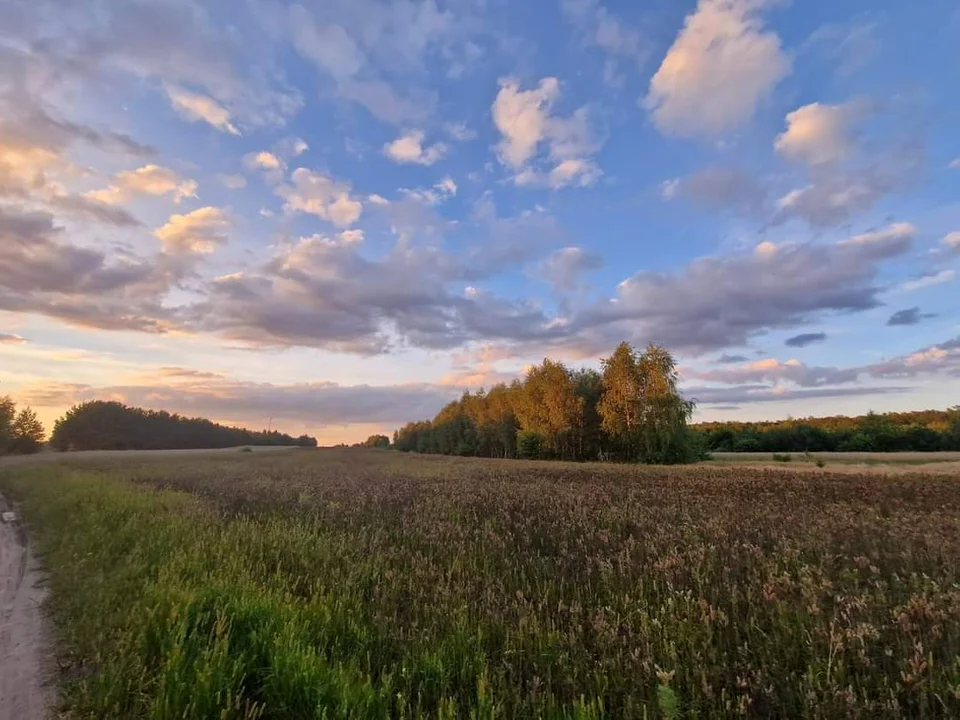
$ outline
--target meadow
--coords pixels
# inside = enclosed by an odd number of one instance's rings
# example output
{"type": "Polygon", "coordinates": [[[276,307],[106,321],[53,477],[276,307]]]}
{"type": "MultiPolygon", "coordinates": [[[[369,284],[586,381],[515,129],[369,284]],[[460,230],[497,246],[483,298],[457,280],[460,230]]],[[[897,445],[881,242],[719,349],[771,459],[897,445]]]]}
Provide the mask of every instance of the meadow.
{"type": "Polygon", "coordinates": [[[831,473],[830,468],[652,467],[456,458],[353,449],[94,459],[0,468],[0,490],[18,500],[48,573],[62,716],[101,718],[504,718],[739,718],[960,718],[960,478],[950,475],[831,473]]]}

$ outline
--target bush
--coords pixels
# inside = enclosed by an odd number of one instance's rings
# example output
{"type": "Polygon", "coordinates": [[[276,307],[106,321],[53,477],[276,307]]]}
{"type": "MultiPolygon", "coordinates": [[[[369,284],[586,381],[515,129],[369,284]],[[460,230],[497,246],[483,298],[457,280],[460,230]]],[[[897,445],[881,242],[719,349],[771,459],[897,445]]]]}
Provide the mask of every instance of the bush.
{"type": "Polygon", "coordinates": [[[522,459],[536,459],[540,458],[541,452],[541,437],[536,433],[528,431],[522,431],[518,436],[517,442],[518,456],[522,459]]]}
{"type": "Polygon", "coordinates": [[[773,460],[777,462],[791,462],[793,457],[789,454],[783,454],[773,453],[773,460]]]}

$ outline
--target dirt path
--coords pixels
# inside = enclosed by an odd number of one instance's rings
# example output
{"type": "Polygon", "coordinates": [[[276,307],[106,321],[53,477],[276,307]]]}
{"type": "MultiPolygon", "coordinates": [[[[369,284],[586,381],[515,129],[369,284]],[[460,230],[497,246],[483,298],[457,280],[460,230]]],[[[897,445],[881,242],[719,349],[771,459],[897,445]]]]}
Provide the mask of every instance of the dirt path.
{"type": "MultiPolygon", "coordinates": [[[[3,515],[4,520],[0,522],[0,720],[41,720],[47,716],[53,694],[46,678],[48,656],[45,647],[41,606],[44,596],[39,574],[29,548],[26,536],[16,516],[3,515]]],[[[15,509],[0,495],[0,512],[9,513],[15,509]]]]}

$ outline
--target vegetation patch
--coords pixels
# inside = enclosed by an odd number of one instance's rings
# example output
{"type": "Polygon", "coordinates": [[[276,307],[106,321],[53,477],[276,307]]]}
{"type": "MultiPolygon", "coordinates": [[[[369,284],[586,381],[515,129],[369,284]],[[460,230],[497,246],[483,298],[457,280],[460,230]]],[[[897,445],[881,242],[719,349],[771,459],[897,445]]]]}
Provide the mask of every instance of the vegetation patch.
{"type": "Polygon", "coordinates": [[[795,474],[714,467],[666,468],[445,458],[356,450],[134,460],[89,461],[79,470],[65,464],[0,470],[0,488],[20,498],[50,574],[51,608],[59,636],[65,715],[98,718],[545,717],[593,718],[774,717],[960,717],[960,494],[952,477],[795,474]]]}

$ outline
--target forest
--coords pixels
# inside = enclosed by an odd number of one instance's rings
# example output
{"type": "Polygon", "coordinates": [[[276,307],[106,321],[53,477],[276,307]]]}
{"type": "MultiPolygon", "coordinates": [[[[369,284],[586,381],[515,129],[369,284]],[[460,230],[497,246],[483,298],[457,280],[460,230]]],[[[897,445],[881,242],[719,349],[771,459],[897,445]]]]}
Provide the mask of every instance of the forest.
{"type": "Polygon", "coordinates": [[[306,447],[317,447],[316,439],[307,435],[296,438],[277,431],[253,431],[241,428],[224,426],[203,418],[190,418],[166,412],[130,407],[116,401],[89,401],[72,407],[55,424],[49,443],[58,450],[97,450],[221,448],[238,446],[295,445],[306,447]]]}
{"type": "Polygon", "coordinates": [[[15,402],[8,396],[0,396],[0,455],[7,454],[31,454],[37,452],[41,449],[45,435],[45,429],[33,410],[29,407],[22,408],[18,411],[15,402]]]}
{"type": "Polygon", "coordinates": [[[755,423],[735,422],[714,422],[695,424],[692,428],[710,451],[723,452],[826,452],[830,451],[889,452],[905,452],[960,451],[960,405],[949,410],[938,411],[934,410],[882,414],[872,413],[855,417],[839,416],[755,423]]]}
{"type": "Polygon", "coordinates": [[[665,348],[651,344],[641,353],[624,341],[608,358],[601,360],[601,370],[568,368],[563,363],[547,359],[529,370],[525,379],[464,395],[443,408],[433,420],[410,423],[394,432],[394,447],[400,451],[469,456],[583,461],[606,460],[668,464],[693,461],[703,457],[702,444],[687,426],[695,405],[679,395],[675,360],[665,348]]]}

